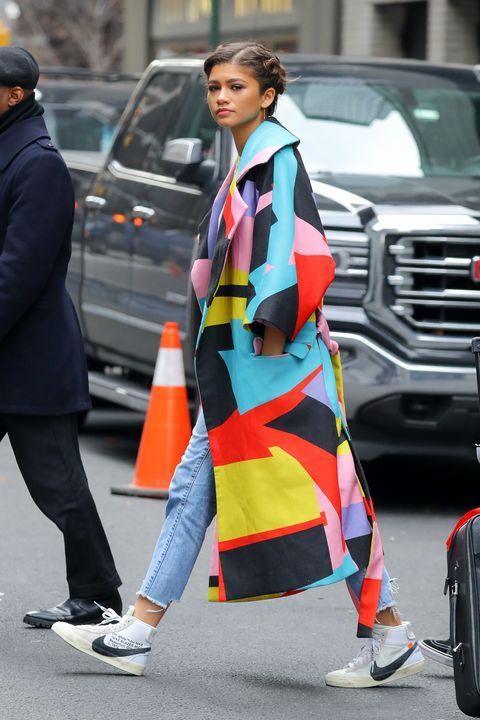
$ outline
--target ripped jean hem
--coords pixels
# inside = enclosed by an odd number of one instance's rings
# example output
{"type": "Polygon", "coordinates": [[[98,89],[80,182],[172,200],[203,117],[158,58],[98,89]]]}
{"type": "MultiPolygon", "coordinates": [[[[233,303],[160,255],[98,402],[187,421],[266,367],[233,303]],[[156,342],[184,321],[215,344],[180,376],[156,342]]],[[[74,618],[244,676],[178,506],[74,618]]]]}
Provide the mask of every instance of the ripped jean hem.
{"type": "Polygon", "coordinates": [[[165,603],[159,601],[139,590],[139,591],[135,592],[137,597],[141,597],[147,600],[153,604],[163,609],[163,610],[167,610],[169,606],[175,600],[170,600],[169,602],[165,603]]]}
{"type": "Polygon", "coordinates": [[[390,602],[392,603],[386,603],[379,606],[377,610],[377,615],[385,610],[394,608],[397,609],[397,606],[395,602],[390,602]]]}

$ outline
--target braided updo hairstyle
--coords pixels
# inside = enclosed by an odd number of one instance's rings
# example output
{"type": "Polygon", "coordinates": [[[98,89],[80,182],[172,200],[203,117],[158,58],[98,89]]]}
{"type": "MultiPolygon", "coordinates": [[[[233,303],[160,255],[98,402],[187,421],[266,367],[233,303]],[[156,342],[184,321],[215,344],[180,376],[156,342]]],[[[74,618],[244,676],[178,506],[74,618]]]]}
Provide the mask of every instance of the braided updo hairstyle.
{"type": "Polygon", "coordinates": [[[237,64],[248,68],[259,84],[262,95],[269,88],[274,88],[276,97],[266,111],[267,116],[271,116],[275,112],[278,96],[285,91],[287,80],[285,68],[277,56],[262,44],[255,41],[247,41],[221,44],[207,57],[204,63],[204,71],[208,80],[214,66],[227,63],[237,64]]]}

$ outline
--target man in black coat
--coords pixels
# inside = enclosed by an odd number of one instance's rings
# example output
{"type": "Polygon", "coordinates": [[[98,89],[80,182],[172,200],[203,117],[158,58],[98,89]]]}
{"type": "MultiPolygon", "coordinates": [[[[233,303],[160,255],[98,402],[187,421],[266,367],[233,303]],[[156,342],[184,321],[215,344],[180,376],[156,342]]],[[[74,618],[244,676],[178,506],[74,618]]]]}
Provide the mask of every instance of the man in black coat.
{"type": "Polygon", "coordinates": [[[89,489],[79,451],[77,433],[77,413],[90,407],[86,364],[81,334],[74,307],[64,285],[70,255],[74,205],[73,186],[65,163],[51,141],[33,91],[39,76],[38,66],[32,55],[22,48],[0,47],[0,440],[7,434],[20,470],[35,503],[59,528],[64,536],[69,597],[64,603],[48,610],[28,612],[23,621],[31,625],[49,627],[58,620],[79,624],[100,621],[102,612],[96,603],[121,611],[121,600],[117,588],[121,584],[105,534],[89,489]]]}

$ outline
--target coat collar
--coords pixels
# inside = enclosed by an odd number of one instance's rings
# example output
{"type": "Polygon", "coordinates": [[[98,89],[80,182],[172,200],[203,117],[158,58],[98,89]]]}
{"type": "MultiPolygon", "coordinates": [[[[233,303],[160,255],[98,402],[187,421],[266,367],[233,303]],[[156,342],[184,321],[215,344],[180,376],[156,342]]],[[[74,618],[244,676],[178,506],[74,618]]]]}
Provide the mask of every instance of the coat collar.
{"type": "Polygon", "coordinates": [[[232,197],[232,210],[234,222],[228,237],[232,238],[247,209],[247,205],[244,201],[238,189],[238,183],[253,167],[267,163],[274,154],[282,148],[291,145],[297,145],[300,141],[273,117],[261,123],[248,138],[238,162],[233,165],[218,192],[213,206],[218,204],[223,206],[235,175],[236,181],[232,197]]]}
{"type": "Polygon", "coordinates": [[[50,137],[43,119],[40,115],[22,120],[15,123],[4,132],[0,134],[0,171],[4,171],[9,164],[13,159],[23,148],[41,138],[50,137]]]}
{"type": "Polygon", "coordinates": [[[296,145],[300,142],[298,138],[291,133],[282,125],[276,119],[272,117],[261,123],[249,137],[244,147],[238,163],[237,174],[237,182],[252,168],[258,165],[268,162],[273,155],[280,149],[289,145],[296,145]]]}

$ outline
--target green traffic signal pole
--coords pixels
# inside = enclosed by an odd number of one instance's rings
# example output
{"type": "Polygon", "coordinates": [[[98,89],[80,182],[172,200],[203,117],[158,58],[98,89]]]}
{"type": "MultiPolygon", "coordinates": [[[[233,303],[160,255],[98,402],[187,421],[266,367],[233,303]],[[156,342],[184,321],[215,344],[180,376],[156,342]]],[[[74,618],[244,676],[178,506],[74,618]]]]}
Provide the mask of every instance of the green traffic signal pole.
{"type": "Polygon", "coordinates": [[[219,43],[220,10],[220,0],[211,0],[211,13],[210,36],[210,46],[213,50],[219,43]]]}

